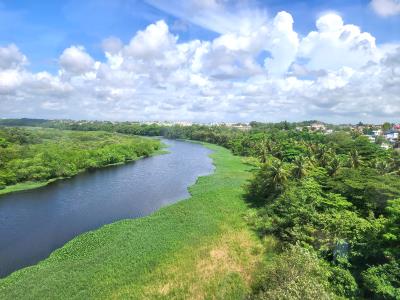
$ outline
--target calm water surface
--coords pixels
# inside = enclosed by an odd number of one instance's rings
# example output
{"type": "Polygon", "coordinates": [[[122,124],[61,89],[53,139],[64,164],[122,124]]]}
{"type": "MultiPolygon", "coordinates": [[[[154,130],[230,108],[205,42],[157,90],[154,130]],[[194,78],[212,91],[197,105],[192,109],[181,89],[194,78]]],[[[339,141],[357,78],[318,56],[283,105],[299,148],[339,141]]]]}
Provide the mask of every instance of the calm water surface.
{"type": "Polygon", "coordinates": [[[199,176],[210,174],[213,170],[212,160],[208,156],[211,151],[201,145],[182,141],[162,140],[167,144],[171,153],[143,159],[129,164],[101,169],[80,174],[70,179],[56,182],[42,188],[8,195],[0,196],[0,276],[3,277],[16,270],[25,266],[32,265],[45,258],[54,250],[81,233],[97,228],[102,225],[126,218],[135,218],[147,215],[164,206],[189,197],[187,188],[194,183],[199,176]]]}

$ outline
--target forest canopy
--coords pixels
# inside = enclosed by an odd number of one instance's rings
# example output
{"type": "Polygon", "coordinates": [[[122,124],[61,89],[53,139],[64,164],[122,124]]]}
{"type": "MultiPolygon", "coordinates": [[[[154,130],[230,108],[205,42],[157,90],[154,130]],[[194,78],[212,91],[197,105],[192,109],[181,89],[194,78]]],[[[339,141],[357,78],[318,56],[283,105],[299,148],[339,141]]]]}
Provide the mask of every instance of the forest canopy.
{"type": "Polygon", "coordinates": [[[73,176],[81,171],[133,160],[143,156],[148,156],[160,147],[160,141],[108,132],[84,132],[38,128],[0,127],[0,189],[19,183],[31,181],[41,182],[56,178],[73,176]]]}

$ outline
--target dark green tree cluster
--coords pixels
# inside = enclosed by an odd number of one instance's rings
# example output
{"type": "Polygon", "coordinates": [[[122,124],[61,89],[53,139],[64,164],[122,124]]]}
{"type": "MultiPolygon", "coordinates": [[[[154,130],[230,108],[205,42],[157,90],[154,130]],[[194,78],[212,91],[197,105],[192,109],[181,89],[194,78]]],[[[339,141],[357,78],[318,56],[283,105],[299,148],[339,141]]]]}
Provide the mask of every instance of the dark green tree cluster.
{"type": "MultiPolygon", "coordinates": [[[[333,292],[337,297],[352,298],[400,299],[400,241],[399,237],[400,197],[399,156],[397,152],[385,151],[362,137],[353,137],[346,133],[339,132],[323,137],[310,137],[300,134],[293,138],[289,132],[284,139],[269,136],[259,142],[259,147],[268,149],[260,152],[262,164],[248,187],[248,199],[257,207],[257,214],[252,222],[261,236],[273,235],[279,239],[284,247],[293,246],[301,247],[316,253],[322,267],[327,275],[329,286],[325,292],[333,292]],[[274,145],[266,147],[268,143],[274,145]]],[[[304,266],[304,277],[314,274],[304,266]]],[[[261,289],[257,293],[268,295],[268,289],[261,289]]]]}
{"type": "Polygon", "coordinates": [[[2,127],[0,131],[0,188],[4,188],[9,185],[30,181],[46,181],[53,178],[66,177],[72,176],[83,170],[101,167],[112,164],[133,160],[139,157],[149,155],[160,147],[160,142],[153,140],[106,132],[88,132],[64,131],[53,129],[30,129],[10,127],[2,127]]]}

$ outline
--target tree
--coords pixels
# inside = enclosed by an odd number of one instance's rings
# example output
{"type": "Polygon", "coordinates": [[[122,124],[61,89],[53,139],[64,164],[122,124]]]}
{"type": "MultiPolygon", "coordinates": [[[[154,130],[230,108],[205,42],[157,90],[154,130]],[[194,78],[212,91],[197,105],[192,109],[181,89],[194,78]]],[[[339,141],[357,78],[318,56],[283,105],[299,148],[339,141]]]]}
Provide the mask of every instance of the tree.
{"type": "Polygon", "coordinates": [[[297,179],[301,179],[307,176],[308,172],[308,168],[310,167],[310,163],[308,159],[303,156],[298,156],[293,162],[294,168],[293,166],[292,172],[293,176],[297,179]]]}
{"type": "Polygon", "coordinates": [[[367,297],[377,299],[400,299],[400,265],[396,262],[385,264],[371,267],[362,274],[365,289],[368,291],[367,297]]]}
{"type": "Polygon", "coordinates": [[[385,131],[387,131],[391,129],[392,128],[392,124],[388,122],[385,122],[382,126],[382,130],[385,131]]]}
{"type": "Polygon", "coordinates": [[[288,179],[288,173],[283,162],[279,161],[280,162],[274,163],[268,169],[275,191],[279,191],[283,189],[288,179]]]}
{"type": "Polygon", "coordinates": [[[386,160],[378,159],[377,161],[376,159],[374,166],[376,170],[378,170],[379,173],[383,175],[383,174],[388,173],[389,169],[389,164],[386,160]]]}
{"type": "Polygon", "coordinates": [[[272,147],[272,145],[270,141],[265,137],[263,137],[263,139],[258,143],[256,147],[258,154],[258,158],[259,158],[261,163],[266,163],[268,154],[271,153],[272,147]]]}
{"type": "Polygon", "coordinates": [[[328,174],[331,176],[333,176],[337,173],[341,166],[341,164],[339,159],[335,154],[332,159],[330,161],[327,167],[328,174]]]}
{"type": "Polygon", "coordinates": [[[349,159],[348,163],[349,167],[354,168],[356,169],[360,167],[362,163],[362,159],[357,150],[356,149],[352,149],[350,153],[349,159]]]}

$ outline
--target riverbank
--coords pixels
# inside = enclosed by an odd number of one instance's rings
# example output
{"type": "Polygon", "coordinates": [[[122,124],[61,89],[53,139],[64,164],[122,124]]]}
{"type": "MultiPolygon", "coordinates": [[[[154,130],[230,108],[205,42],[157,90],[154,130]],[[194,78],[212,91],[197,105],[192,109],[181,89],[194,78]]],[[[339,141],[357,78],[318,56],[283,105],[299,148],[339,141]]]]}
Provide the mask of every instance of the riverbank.
{"type": "MultiPolygon", "coordinates": [[[[30,190],[43,187],[57,181],[67,179],[77,175],[81,173],[89,171],[88,169],[82,169],[72,176],[67,177],[63,177],[53,178],[46,181],[41,181],[37,182],[31,181],[19,183],[13,185],[7,186],[3,189],[0,189],[0,196],[12,193],[30,190]]],[[[151,157],[156,155],[160,155],[169,153],[168,150],[165,150],[166,146],[161,142],[161,149],[156,150],[148,156],[141,156],[134,159],[130,159],[123,162],[109,164],[95,168],[93,169],[100,169],[115,166],[121,165],[133,162],[146,157],[151,157]]]]}
{"type": "Polygon", "coordinates": [[[247,206],[243,199],[243,191],[242,186],[251,175],[248,171],[250,167],[242,163],[240,157],[235,157],[227,150],[221,147],[209,145],[214,152],[212,156],[216,169],[214,174],[199,178],[196,184],[189,189],[192,195],[189,199],[161,209],[148,217],[117,222],[103,227],[98,230],[82,234],[54,252],[49,258],[36,265],[15,272],[5,279],[0,280],[0,299],[41,298],[133,298],[137,299],[160,298],[214,298],[237,299],[242,298],[248,291],[256,265],[261,260],[262,248],[258,239],[248,227],[243,218],[247,210],[247,206]]]}

